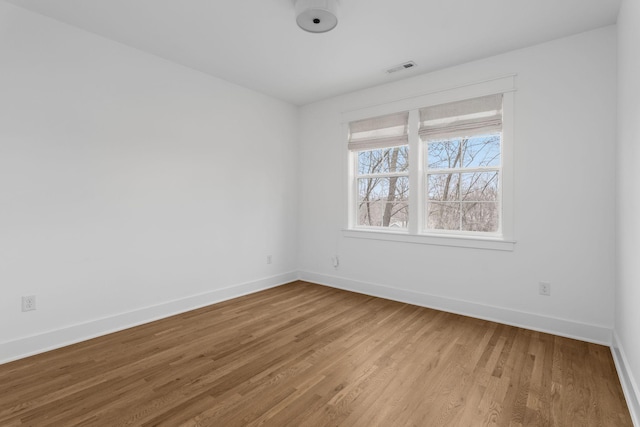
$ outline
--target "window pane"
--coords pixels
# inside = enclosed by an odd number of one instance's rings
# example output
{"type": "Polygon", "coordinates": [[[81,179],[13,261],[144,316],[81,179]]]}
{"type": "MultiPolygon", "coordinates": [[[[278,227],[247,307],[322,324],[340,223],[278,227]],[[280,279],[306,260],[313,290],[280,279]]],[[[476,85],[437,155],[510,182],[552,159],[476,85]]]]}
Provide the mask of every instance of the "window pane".
{"type": "Polygon", "coordinates": [[[501,134],[492,134],[467,138],[463,146],[463,161],[464,167],[500,166],[501,162],[501,150],[500,145],[501,139],[501,134]]]}
{"type": "Polygon", "coordinates": [[[442,169],[451,168],[492,166],[497,167],[501,165],[501,134],[496,133],[492,134],[465,138],[453,138],[445,140],[428,141],[428,167],[431,169],[442,169]]]}
{"type": "Polygon", "coordinates": [[[496,170],[491,172],[461,173],[461,190],[462,200],[467,201],[481,201],[479,202],[489,201],[496,202],[498,199],[498,173],[496,170]]]}
{"type": "Polygon", "coordinates": [[[448,174],[432,174],[428,175],[428,199],[431,201],[459,201],[460,188],[459,184],[460,178],[460,173],[450,173],[448,174]]]}
{"type": "Polygon", "coordinates": [[[369,174],[390,173],[407,171],[409,166],[408,157],[408,146],[399,146],[390,148],[362,151],[358,152],[358,175],[369,174]]]}
{"type": "Polygon", "coordinates": [[[498,203],[494,202],[462,202],[462,230],[467,231],[494,232],[498,231],[499,215],[498,203]]]}
{"type": "Polygon", "coordinates": [[[382,183],[383,178],[368,178],[364,179],[358,179],[358,202],[366,202],[380,199],[382,193],[387,193],[384,187],[386,181],[382,183]]]}
{"type": "Polygon", "coordinates": [[[382,200],[386,202],[408,199],[409,190],[408,185],[409,182],[408,177],[385,177],[363,178],[358,178],[358,201],[365,201],[370,202],[382,200]]]}
{"type": "Polygon", "coordinates": [[[431,141],[428,144],[428,168],[433,169],[455,168],[460,167],[461,159],[461,154],[460,150],[461,144],[461,139],[457,138],[458,139],[454,139],[431,141]]]}
{"type": "Polygon", "coordinates": [[[408,222],[408,205],[406,201],[402,202],[395,202],[389,203],[382,201],[369,203],[365,202],[359,204],[358,217],[358,225],[363,226],[382,227],[406,229],[408,222]]]}
{"type": "Polygon", "coordinates": [[[427,212],[427,229],[452,230],[460,230],[460,202],[429,202],[427,212]]]}
{"type": "Polygon", "coordinates": [[[409,185],[408,177],[381,177],[379,178],[366,178],[358,179],[358,225],[382,227],[395,227],[406,228],[408,219],[408,207],[409,185]]]}

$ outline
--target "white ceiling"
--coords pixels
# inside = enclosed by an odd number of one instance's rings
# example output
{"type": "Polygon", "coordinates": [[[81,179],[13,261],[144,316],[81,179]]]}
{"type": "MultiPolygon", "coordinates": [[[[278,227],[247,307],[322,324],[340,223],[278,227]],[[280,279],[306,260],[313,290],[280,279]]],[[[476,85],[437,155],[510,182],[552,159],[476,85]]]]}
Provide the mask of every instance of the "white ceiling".
{"type": "Polygon", "coordinates": [[[339,0],[339,24],[332,32],[321,34],[306,33],[295,25],[294,0],[6,0],[17,5],[240,85],[300,105],[332,96],[527,46],[615,23],[621,0],[339,0]],[[409,60],[415,61],[418,67],[388,76],[384,70],[409,60]]]}

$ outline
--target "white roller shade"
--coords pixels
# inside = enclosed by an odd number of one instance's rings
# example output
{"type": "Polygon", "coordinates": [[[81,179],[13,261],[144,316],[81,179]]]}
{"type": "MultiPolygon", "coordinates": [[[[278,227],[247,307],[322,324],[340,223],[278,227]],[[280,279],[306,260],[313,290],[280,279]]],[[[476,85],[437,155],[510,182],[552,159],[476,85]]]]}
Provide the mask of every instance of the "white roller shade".
{"type": "Polygon", "coordinates": [[[419,135],[424,140],[429,140],[449,138],[457,136],[462,137],[468,137],[493,132],[499,132],[502,128],[502,94],[487,96],[428,107],[420,110],[420,124],[419,135]]]}
{"type": "Polygon", "coordinates": [[[361,120],[349,123],[349,137],[348,146],[349,150],[356,151],[369,150],[381,148],[399,146],[408,144],[408,112],[403,112],[390,115],[361,120]]]}

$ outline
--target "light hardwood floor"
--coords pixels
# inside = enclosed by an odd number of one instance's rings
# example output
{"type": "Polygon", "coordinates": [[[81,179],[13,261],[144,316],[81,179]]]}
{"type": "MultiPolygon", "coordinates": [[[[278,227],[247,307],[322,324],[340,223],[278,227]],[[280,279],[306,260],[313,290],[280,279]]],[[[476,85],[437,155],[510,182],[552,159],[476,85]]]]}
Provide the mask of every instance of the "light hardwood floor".
{"type": "Polygon", "coordinates": [[[302,282],[296,282],[0,366],[0,426],[123,426],[127,425],[204,426],[552,426],[632,426],[608,347],[592,344],[302,282]]]}

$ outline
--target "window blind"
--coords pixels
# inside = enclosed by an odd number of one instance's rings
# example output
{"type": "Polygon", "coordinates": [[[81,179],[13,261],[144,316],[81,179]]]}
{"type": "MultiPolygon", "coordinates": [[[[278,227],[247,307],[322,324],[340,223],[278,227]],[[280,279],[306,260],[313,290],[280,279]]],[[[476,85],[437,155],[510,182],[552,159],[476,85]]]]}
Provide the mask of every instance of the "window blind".
{"type": "Polygon", "coordinates": [[[492,132],[499,132],[502,128],[502,94],[481,97],[428,107],[420,109],[420,122],[419,135],[424,140],[443,139],[453,137],[469,137],[492,132]]]}
{"type": "Polygon", "coordinates": [[[352,151],[358,151],[400,146],[408,144],[408,112],[389,115],[361,120],[349,123],[349,132],[348,149],[352,151]]]}

